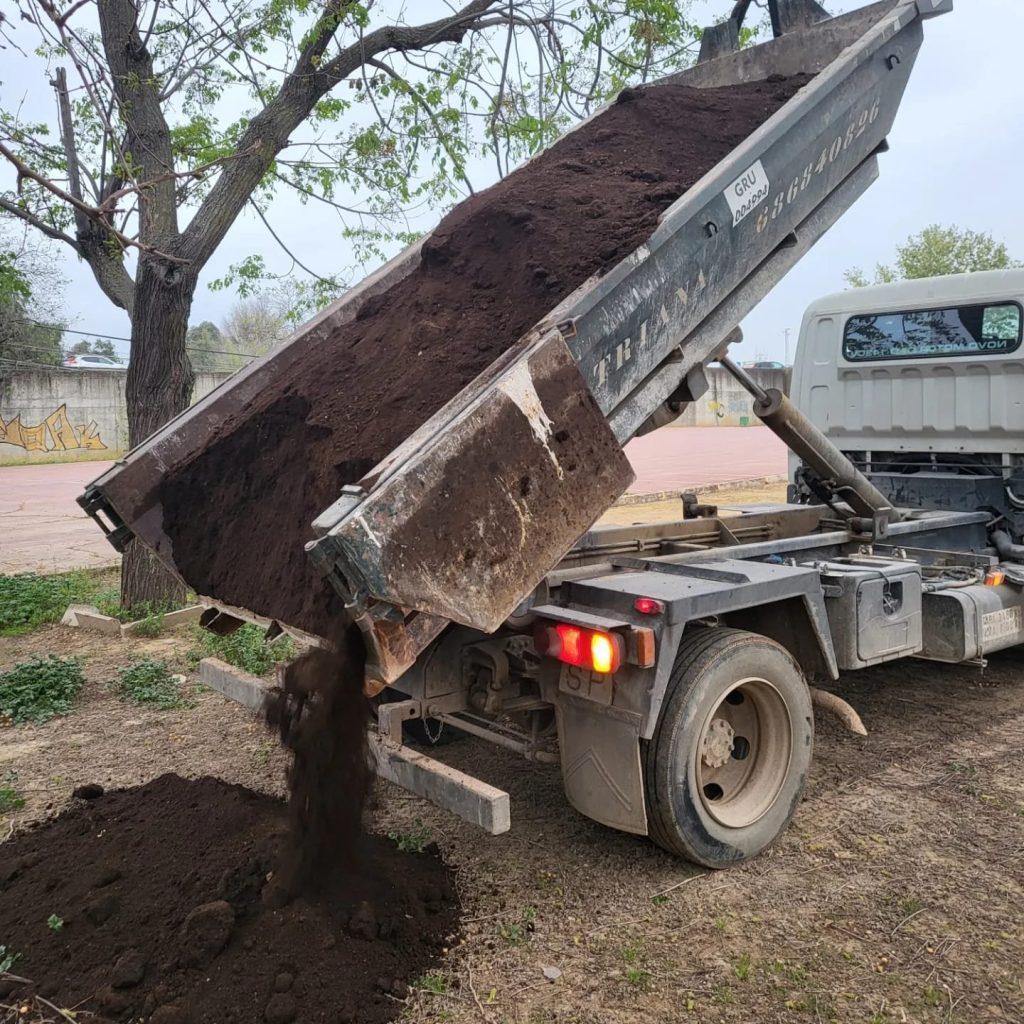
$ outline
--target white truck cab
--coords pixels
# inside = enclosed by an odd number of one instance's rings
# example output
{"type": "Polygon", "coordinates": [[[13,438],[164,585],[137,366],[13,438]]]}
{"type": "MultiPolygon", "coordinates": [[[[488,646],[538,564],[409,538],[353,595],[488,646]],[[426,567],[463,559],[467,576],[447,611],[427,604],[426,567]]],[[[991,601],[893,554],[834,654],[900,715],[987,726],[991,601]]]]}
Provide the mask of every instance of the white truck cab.
{"type": "MultiPolygon", "coordinates": [[[[793,371],[792,398],[796,404],[896,505],[970,511],[983,508],[1006,514],[1016,536],[1024,526],[1024,350],[1021,345],[1024,316],[1024,268],[937,277],[848,290],[816,300],[804,314],[793,371]]],[[[806,469],[790,455],[791,500],[809,500],[806,469]]]]}

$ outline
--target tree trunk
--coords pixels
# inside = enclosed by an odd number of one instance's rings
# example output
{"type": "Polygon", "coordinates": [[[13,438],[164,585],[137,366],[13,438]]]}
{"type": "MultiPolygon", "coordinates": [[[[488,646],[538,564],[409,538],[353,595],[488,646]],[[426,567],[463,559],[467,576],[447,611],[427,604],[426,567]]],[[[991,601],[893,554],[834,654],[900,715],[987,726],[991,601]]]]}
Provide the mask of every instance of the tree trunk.
{"type": "MultiPolygon", "coordinates": [[[[195,378],[185,348],[188,319],[196,285],[196,273],[187,267],[140,254],[136,278],[131,337],[131,354],[126,385],[127,411],[130,447],[134,448],[189,405],[195,378]]],[[[184,600],[185,587],[137,540],[127,547],[122,564],[122,606],[132,607],[148,602],[156,606],[184,600]]]]}

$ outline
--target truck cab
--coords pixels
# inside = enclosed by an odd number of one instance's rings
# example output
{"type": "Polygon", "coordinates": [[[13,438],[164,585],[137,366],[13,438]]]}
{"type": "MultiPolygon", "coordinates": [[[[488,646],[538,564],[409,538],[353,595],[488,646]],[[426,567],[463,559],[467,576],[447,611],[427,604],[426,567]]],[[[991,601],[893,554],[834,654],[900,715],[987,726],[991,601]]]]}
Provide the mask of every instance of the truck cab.
{"type": "MultiPolygon", "coordinates": [[[[804,314],[796,351],[791,396],[796,405],[853,462],[894,505],[911,508],[990,512],[1005,517],[1004,526],[1018,543],[1024,530],[1024,350],[1021,346],[1024,299],[1024,270],[1003,270],[937,277],[847,290],[816,300],[804,314]]],[[[794,455],[790,456],[790,501],[814,502],[814,474],[794,455]]]]}

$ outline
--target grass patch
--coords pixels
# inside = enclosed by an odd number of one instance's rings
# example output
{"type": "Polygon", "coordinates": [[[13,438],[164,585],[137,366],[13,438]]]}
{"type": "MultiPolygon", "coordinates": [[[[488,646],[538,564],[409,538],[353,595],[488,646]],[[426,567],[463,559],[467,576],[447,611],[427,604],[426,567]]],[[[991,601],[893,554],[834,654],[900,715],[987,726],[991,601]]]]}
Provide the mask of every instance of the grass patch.
{"type": "Polygon", "coordinates": [[[651,976],[650,972],[638,967],[629,967],[625,973],[625,981],[632,987],[642,990],[646,990],[650,987],[651,976]]]}
{"type": "Polygon", "coordinates": [[[260,676],[267,674],[278,664],[292,660],[298,652],[295,642],[286,635],[279,636],[269,643],[265,642],[265,631],[255,624],[247,623],[229,635],[221,637],[198,626],[193,627],[194,644],[187,653],[188,661],[193,667],[206,657],[216,657],[253,675],[260,676]]]}
{"type": "Polygon", "coordinates": [[[77,659],[49,656],[34,658],[16,665],[6,673],[0,674],[0,717],[16,724],[30,722],[41,723],[71,710],[74,699],[84,682],[81,667],[77,659]]]}
{"type": "Polygon", "coordinates": [[[117,580],[117,570],[84,570],[60,574],[44,575],[29,573],[0,576],[0,636],[15,636],[30,632],[41,625],[59,621],[70,603],[84,603],[99,606],[100,599],[111,592],[111,587],[117,580]]]}
{"type": "Polygon", "coordinates": [[[749,979],[752,967],[752,959],[750,953],[744,952],[733,963],[732,967],[733,973],[738,980],[745,981],[749,979]]]}
{"type": "Polygon", "coordinates": [[[57,574],[22,573],[0,577],[0,636],[14,636],[28,633],[42,625],[60,621],[69,604],[85,604],[93,606],[101,613],[125,622],[144,620],[151,624],[139,631],[137,635],[149,637],[158,635],[162,627],[162,615],[195,603],[195,595],[189,593],[183,602],[142,602],[130,607],[122,607],[120,595],[120,571],[116,567],[97,570],[81,570],[57,574]]]}
{"type": "Polygon", "coordinates": [[[802,985],[806,980],[807,976],[807,972],[805,968],[798,964],[788,963],[782,960],[776,959],[767,968],[769,972],[797,986],[802,985]]]}
{"type": "Polygon", "coordinates": [[[180,685],[166,662],[149,658],[140,658],[133,661],[119,671],[114,687],[120,697],[138,704],[153,705],[162,710],[167,710],[192,706],[182,695],[180,685]]]}
{"type": "Polygon", "coordinates": [[[25,800],[17,789],[18,774],[14,771],[8,771],[0,782],[0,814],[7,814],[22,809],[25,805],[25,800]]]}
{"type": "Polygon", "coordinates": [[[736,997],[734,992],[730,986],[726,984],[722,984],[718,986],[713,995],[713,999],[718,1003],[722,1005],[733,1005],[736,1001],[736,997]]]}
{"type": "Polygon", "coordinates": [[[915,914],[924,909],[924,903],[916,897],[908,896],[898,901],[897,907],[902,915],[909,916],[915,914]]]}
{"type": "Polygon", "coordinates": [[[137,621],[137,623],[134,628],[134,636],[145,638],[154,638],[160,635],[164,629],[163,613],[152,613],[137,621]]]}
{"type": "Polygon", "coordinates": [[[413,983],[413,987],[419,989],[427,991],[437,995],[444,994],[447,990],[448,984],[446,976],[440,972],[431,972],[416,979],[413,983]]]}

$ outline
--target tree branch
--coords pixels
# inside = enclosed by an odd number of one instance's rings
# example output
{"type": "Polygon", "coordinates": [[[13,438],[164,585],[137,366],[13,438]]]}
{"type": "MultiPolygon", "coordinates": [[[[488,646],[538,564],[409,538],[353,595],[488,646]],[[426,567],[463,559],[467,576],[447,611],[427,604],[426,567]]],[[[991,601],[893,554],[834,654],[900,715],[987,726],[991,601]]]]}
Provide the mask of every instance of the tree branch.
{"type": "Polygon", "coordinates": [[[5,199],[0,196],[0,209],[5,211],[22,220],[51,239],[65,243],[81,255],[80,247],[75,239],[48,224],[40,218],[28,211],[5,199]]]}
{"type": "MultiPolygon", "coordinates": [[[[423,98],[416,92],[415,87],[388,65],[373,58],[368,57],[364,63],[383,71],[402,87],[403,91],[408,94],[415,104],[424,111],[434,127],[438,136],[438,141],[453,162],[453,169],[459,168],[461,162],[455,155],[444,138],[443,129],[438,125],[435,113],[423,98]]],[[[475,191],[463,168],[459,173],[471,196],[475,195],[475,191]]]]}
{"type": "Polygon", "coordinates": [[[274,230],[269,223],[264,213],[254,201],[250,199],[250,204],[261,220],[268,231],[284,252],[292,259],[293,263],[321,282],[329,284],[329,279],[325,278],[314,271],[300,260],[291,250],[274,230]]]}
{"type": "Polygon", "coordinates": [[[103,49],[110,69],[113,88],[126,129],[125,150],[130,153],[134,167],[125,169],[127,174],[149,184],[140,194],[139,238],[142,243],[167,244],[178,236],[177,201],[174,180],[165,176],[174,172],[171,132],[162,108],[152,58],[142,40],[137,23],[138,13],[134,0],[99,0],[98,12],[103,49]]]}
{"type": "Polygon", "coordinates": [[[316,103],[342,80],[353,73],[370,58],[390,50],[419,49],[440,42],[461,42],[474,21],[496,5],[497,0],[471,0],[456,15],[417,26],[384,26],[369,33],[325,64],[317,65],[316,56],[324,53],[338,26],[337,15],[332,15],[321,19],[314,34],[276,96],[251,122],[239,141],[236,152],[252,151],[226,167],[188,226],[182,233],[180,251],[199,268],[210,258],[281,150],[286,146],[289,136],[311,113],[316,103]]]}

